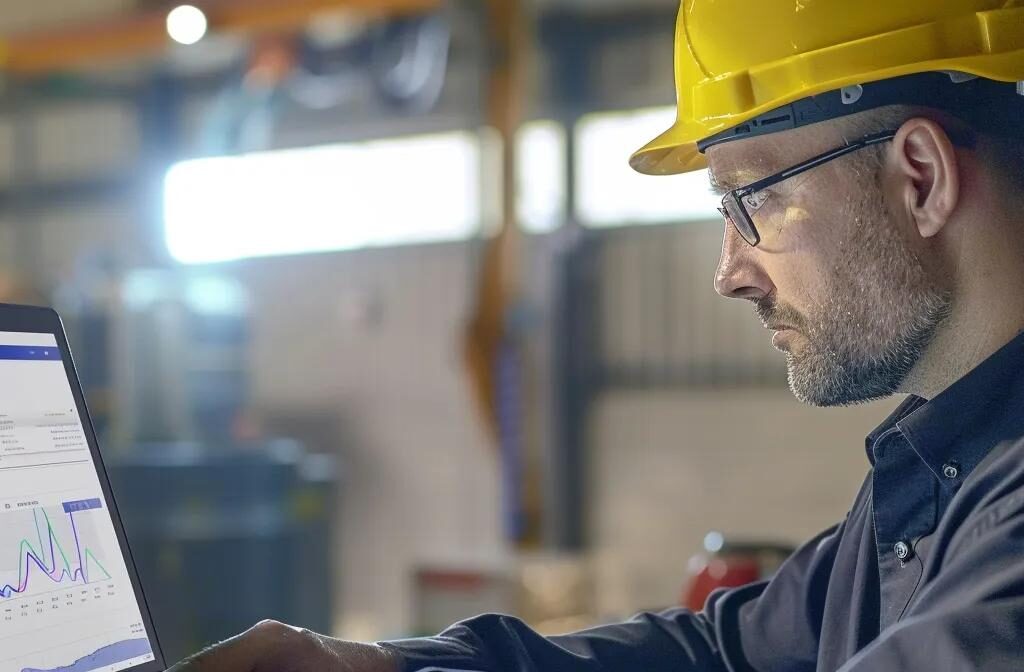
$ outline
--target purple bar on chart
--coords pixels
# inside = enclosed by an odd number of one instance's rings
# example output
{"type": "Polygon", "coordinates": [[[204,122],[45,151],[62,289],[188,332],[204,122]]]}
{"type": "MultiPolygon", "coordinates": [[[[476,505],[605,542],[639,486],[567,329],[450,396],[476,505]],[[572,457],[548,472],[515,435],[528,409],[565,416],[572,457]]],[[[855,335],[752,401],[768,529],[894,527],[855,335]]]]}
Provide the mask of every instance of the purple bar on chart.
{"type": "Polygon", "coordinates": [[[70,513],[78,511],[82,511],[102,508],[102,503],[99,498],[65,502],[63,504],[63,509],[65,513],[70,513]]]}

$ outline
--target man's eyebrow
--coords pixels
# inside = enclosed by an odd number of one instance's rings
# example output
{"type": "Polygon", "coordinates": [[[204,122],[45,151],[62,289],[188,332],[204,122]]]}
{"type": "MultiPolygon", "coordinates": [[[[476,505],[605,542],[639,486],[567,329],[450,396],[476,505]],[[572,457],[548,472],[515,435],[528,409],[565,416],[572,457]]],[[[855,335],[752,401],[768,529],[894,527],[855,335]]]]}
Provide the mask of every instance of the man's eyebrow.
{"type": "Polygon", "coordinates": [[[723,175],[719,176],[710,171],[708,172],[711,192],[718,195],[723,196],[728,192],[740,188],[745,187],[756,182],[764,177],[766,173],[761,170],[751,170],[743,168],[737,168],[725,171],[723,175]]]}
{"type": "Polygon", "coordinates": [[[717,195],[722,196],[734,189],[743,185],[738,175],[732,174],[727,174],[721,177],[709,172],[710,186],[711,192],[717,195]]]}

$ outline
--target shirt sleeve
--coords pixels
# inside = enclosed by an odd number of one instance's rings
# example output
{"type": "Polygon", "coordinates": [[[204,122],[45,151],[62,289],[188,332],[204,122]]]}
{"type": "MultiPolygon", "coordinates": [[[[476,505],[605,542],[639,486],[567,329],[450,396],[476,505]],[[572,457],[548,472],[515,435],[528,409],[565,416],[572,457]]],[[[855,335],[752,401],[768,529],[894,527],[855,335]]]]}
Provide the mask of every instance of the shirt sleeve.
{"type": "Polygon", "coordinates": [[[517,619],[500,615],[485,615],[457,624],[436,637],[380,643],[404,659],[403,672],[604,672],[615,670],[643,670],[647,672],[749,672],[755,669],[751,661],[768,661],[770,669],[814,670],[821,625],[821,604],[843,526],[836,526],[808,542],[784,563],[772,580],[712,594],[701,613],[681,609],[641,614],[626,622],[555,637],[543,637],[517,619]]]}
{"type": "Polygon", "coordinates": [[[881,670],[901,670],[905,672],[997,672],[1024,669],[1024,547],[1024,468],[1017,466],[1015,477],[977,490],[990,492],[987,503],[979,507],[955,535],[935,576],[922,590],[901,621],[889,629],[841,668],[841,672],[863,672],[881,670]]]}

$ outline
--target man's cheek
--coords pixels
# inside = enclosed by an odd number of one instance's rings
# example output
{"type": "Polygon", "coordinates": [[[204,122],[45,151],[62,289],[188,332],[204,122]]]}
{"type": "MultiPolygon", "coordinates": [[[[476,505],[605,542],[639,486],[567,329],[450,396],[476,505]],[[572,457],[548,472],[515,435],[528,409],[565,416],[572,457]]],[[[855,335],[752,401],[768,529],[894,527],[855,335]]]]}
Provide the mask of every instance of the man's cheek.
{"type": "Polygon", "coordinates": [[[827,217],[817,216],[813,210],[802,205],[791,205],[770,217],[761,225],[763,242],[760,247],[766,252],[776,256],[798,259],[819,257],[826,253],[834,245],[834,241],[830,236],[830,228],[827,217]]]}

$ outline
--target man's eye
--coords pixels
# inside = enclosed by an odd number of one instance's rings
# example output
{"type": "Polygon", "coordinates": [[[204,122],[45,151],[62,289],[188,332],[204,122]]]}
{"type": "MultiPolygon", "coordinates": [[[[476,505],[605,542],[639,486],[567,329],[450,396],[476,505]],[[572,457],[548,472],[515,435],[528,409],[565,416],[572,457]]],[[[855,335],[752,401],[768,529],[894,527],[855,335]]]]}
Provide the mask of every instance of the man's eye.
{"type": "Polygon", "coordinates": [[[742,198],[743,203],[749,214],[760,209],[770,197],[770,192],[763,190],[747,195],[742,198]]]}

